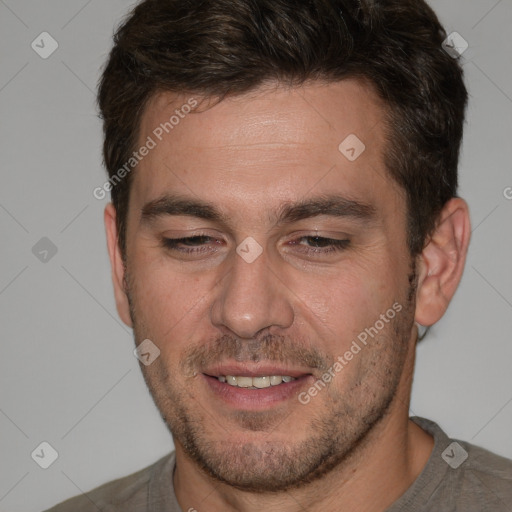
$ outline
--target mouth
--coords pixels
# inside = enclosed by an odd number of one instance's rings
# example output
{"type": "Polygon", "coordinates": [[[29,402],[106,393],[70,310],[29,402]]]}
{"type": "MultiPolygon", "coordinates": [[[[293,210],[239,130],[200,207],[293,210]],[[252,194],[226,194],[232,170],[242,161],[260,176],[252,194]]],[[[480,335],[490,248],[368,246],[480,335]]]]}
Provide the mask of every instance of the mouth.
{"type": "Polygon", "coordinates": [[[284,382],[290,382],[297,379],[288,375],[264,375],[260,377],[248,377],[241,375],[220,375],[216,378],[221,382],[224,382],[230,386],[237,388],[256,389],[261,389],[268,388],[272,386],[278,386],[284,382]]]}
{"type": "Polygon", "coordinates": [[[205,370],[202,374],[210,393],[217,399],[228,405],[237,409],[252,410],[261,410],[284,402],[297,397],[301,390],[307,385],[311,385],[314,376],[308,371],[272,366],[242,365],[238,363],[234,365],[225,365],[205,370]]]}

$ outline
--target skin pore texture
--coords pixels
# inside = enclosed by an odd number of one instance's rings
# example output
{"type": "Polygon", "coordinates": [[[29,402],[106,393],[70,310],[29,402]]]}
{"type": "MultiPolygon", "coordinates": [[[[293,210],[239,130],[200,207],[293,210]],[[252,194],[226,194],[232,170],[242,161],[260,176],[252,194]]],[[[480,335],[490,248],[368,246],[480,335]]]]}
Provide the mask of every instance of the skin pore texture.
{"type": "Polygon", "coordinates": [[[383,106],[371,88],[353,79],[329,84],[313,82],[293,88],[273,84],[205,107],[198,96],[155,93],[145,108],[139,132],[140,145],[193,96],[199,103],[198,111],[185,115],[140,162],[133,173],[128,214],[126,268],[118,248],[114,206],[106,206],[105,219],[118,313],[126,324],[133,327],[137,345],[148,338],[160,349],[160,355],[150,366],[142,366],[144,377],[159,410],[172,433],[176,449],[175,491],[182,510],[229,511],[383,511],[404,493],[425,466],[434,444],[430,436],[408,419],[417,332],[415,322],[432,326],[444,313],[462,275],[470,231],[467,204],[457,197],[447,203],[422,254],[412,259],[406,243],[407,210],[404,191],[388,176],[383,161],[387,142],[383,106]],[[261,390],[234,388],[214,378],[220,375],[291,375],[298,380],[261,390]],[[365,144],[365,150],[352,162],[337,147],[353,133],[365,144]],[[375,328],[357,353],[337,365],[363,331],[375,328]],[[330,370],[331,378],[304,404],[298,399],[330,370]],[[253,254],[257,246],[262,252],[252,261],[243,258],[238,246],[253,254]],[[168,243],[165,239],[191,239],[168,243]]]}

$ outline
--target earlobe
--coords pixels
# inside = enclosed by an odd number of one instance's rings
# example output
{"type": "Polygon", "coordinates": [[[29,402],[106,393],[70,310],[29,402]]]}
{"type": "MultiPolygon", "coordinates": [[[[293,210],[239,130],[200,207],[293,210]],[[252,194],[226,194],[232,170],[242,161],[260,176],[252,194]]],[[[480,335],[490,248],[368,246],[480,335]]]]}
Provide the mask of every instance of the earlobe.
{"type": "Polygon", "coordinates": [[[444,314],[455,292],[462,277],[470,238],[470,221],[467,203],[461,198],[453,198],[446,203],[440,214],[436,228],[419,257],[419,270],[416,303],[416,312],[415,321],[424,326],[430,326],[437,322],[444,314]]]}
{"type": "Polygon", "coordinates": [[[125,282],[125,267],[118,241],[118,237],[116,221],[116,210],[112,203],[108,203],[105,208],[104,213],[104,219],[109,257],[111,265],[112,279],[117,310],[120,317],[124,323],[130,327],[133,326],[131,318],[125,282]]]}

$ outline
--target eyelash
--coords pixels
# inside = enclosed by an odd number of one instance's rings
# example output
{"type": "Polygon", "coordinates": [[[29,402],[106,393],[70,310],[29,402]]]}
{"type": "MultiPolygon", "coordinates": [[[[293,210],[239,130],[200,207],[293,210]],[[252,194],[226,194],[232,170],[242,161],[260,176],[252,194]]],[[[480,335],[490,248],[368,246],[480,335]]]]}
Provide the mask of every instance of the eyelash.
{"type": "MultiPolygon", "coordinates": [[[[303,236],[296,239],[300,241],[305,239],[314,240],[318,243],[327,245],[330,249],[324,250],[318,247],[310,248],[312,247],[300,251],[309,255],[324,255],[336,252],[341,252],[349,246],[351,240],[345,239],[341,240],[315,236],[303,236]]],[[[210,249],[204,246],[197,248],[189,248],[187,249],[179,248],[179,245],[185,243],[190,243],[195,240],[205,241],[210,240],[215,240],[214,238],[204,235],[196,235],[198,236],[175,239],[169,238],[162,238],[162,245],[167,249],[180,252],[188,255],[199,254],[210,251],[210,249]]],[[[296,240],[292,245],[298,245],[296,240]]]]}

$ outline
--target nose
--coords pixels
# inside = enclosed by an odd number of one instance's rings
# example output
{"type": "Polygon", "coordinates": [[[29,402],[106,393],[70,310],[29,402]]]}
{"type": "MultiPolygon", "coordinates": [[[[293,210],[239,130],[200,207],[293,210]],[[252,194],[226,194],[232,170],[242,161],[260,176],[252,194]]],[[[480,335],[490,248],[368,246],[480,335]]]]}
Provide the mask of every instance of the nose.
{"type": "Polygon", "coordinates": [[[280,277],[276,268],[271,268],[265,250],[257,259],[249,263],[237,254],[233,254],[233,263],[229,272],[219,284],[219,291],[211,307],[211,322],[220,329],[228,329],[238,337],[247,339],[256,337],[260,331],[273,327],[288,328],[293,322],[294,315],[292,306],[289,300],[291,292],[280,277]]]}

